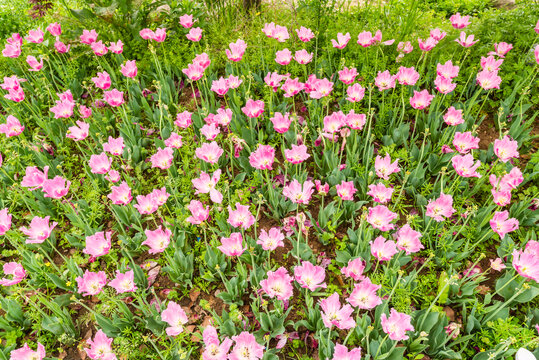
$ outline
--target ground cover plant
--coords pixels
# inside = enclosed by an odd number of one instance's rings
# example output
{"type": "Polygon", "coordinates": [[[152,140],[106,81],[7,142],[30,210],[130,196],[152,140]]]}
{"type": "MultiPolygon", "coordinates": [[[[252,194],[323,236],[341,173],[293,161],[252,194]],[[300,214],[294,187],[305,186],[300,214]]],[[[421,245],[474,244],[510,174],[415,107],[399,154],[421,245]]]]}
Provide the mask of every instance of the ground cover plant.
{"type": "Polygon", "coordinates": [[[534,359],[539,356],[538,136],[539,4],[520,3],[512,9],[497,9],[485,1],[439,2],[394,1],[359,4],[315,1],[249,3],[248,11],[236,2],[214,1],[130,2],[17,2],[1,14],[0,107],[0,359],[418,359],[534,359]]]}

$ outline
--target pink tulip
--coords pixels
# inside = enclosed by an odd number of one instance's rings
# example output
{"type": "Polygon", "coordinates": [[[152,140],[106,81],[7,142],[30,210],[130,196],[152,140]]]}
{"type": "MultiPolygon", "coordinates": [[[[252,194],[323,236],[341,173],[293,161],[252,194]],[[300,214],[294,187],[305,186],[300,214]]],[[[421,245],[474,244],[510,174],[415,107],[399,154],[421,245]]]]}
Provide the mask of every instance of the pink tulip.
{"type": "Polygon", "coordinates": [[[147,28],[145,28],[139,31],[139,35],[140,35],[142,39],[146,40],[150,40],[154,37],[154,33],[151,29],[147,28]]]}
{"type": "Polygon", "coordinates": [[[331,39],[332,44],[334,48],[341,49],[341,50],[345,48],[351,38],[350,33],[347,32],[344,36],[342,33],[338,33],[337,36],[337,40],[331,39]]]}
{"type": "Polygon", "coordinates": [[[119,54],[121,54],[123,51],[123,44],[121,40],[116,41],[118,42],[110,42],[108,49],[109,50],[114,53],[119,54]]]}
{"type": "Polygon", "coordinates": [[[59,176],[57,176],[52,179],[46,180],[43,184],[42,189],[45,194],[45,196],[50,198],[59,199],[66,195],[68,192],[71,182],[59,176]]]}
{"type": "Polygon", "coordinates": [[[96,77],[91,78],[92,82],[94,82],[95,86],[103,90],[106,90],[110,88],[111,84],[111,79],[109,75],[106,71],[102,71],[104,72],[98,72],[96,77]]]}
{"type": "Polygon", "coordinates": [[[377,295],[377,291],[381,288],[381,285],[373,284],[369,278],[364,278],[361,282],[354,285],[354,288],[350,295],[346,300],[353,306],[359,309],[368,310],[374,309],[378,305],[382,304],[381,298],[377,295]]]}
{"type": "Polygon", "coordinates": [[[26,342],[23,347],[18,349],[10,351],[10,360],[41,360],[46,357],[46,352],[45,348],[42,344],[38,342],[37,349],[36,351],[31,350],[31,349],[26,342]]]}
{"type": "Polygon", "coordinates": [[[192,63],[201,66],[204,70],[208,68],[211,63],[211,61],[207,53],[203,53],[198,55],[193,59],[192,63]]]}
{"type": "Polygon", "coordinates": [[[324,132],[331,134],[333,134],[337,132],[344,126],[346,126],[346,115],[344,115],[342,111],[337,111],[329,115],[324,117],[324,132]]]}
{"type": "Polygon", "coordinates": [[[26,278],[27,274],[22,265],[18,263],[14,262],[7,262],[3,264],[3,269],[4,275],[12,275],[11,278],[7,277],[0,278],[0,285],[5,286],[10,286],[15,285],[19,283],[26,278]]]}
{"type": "Polygon", "coordinates": [[[493,270],[497,271],[501,271],[506,268],[506,266],[501,258],[497,258],[495,259],[491,259],[490,262],[491,265],[490,266],[493,270]]]}
{"type": "Polygon", "coordinates": [[[381,315],[380,319],[383,331],[388,334],[390,339],[395,341],[399,341],[406,340],[409,338],[406,334],[407,331],[413,331],[415,330],[411,323],[411,317],[406,314],[397,312],[394,308],[391,308],[389,319],[385,313],[381,315]]]}
{"type": "Polygon", "coordinates": [[[413,51],[413,47],[410,41],[406,41],[408,42],[400,42],[397,47],[397,50],[403,54],[407,54],[413,51]]]}
{"type": "Polygon", "coordinates": [[[482,176],[476,170],[482,163],[478,160],[474,165],[474,159],[472,154],[468,154],[466,155],[457,155],[452,158],[452,164],[454,168],[458,175],[467,178],[471,177],[475,177],[479,178],[482,176]]]}
{"type": "Polygon", "coordinates": [[[459,66],[453,65],[452,61],[450,60],[449,60],[444,64],[437,63],[437,75],[441,76],[447,79],[452,79],[458,76],[459,72],[459,66]]]}
{"type": "Polygon", "coordinates": [[[462,46],[466,48],[473,46],[474,44],[478,42],[478,40],[474,41],[474,35],[471,35],[467,36],[465,32],[461,32],[459,38],[455,40],[458,43],[462,46]]]}
{"type": "Polygon", "coordinates": [[[371,196],[375,202],[382,203],[382,204],[386,203],[391,199],[394,189],[391,187],[387,187],[382,183],[375,184],[373,184],[369,185],[369,192],[367,192],[367,195],[371,196]]]}
{"type": "Polygon", "coordinates": [[[264,346],[257,343],[255,336],[243,330],[239,335],[231,337],[236,342],[228,358],[230,360],[259,360],[263,358],[264,354],[264,346]],[[248,358],[246,358],[246,354],[248,354],[248,358]]]}
{"type": "Polygon", "coordinates": [[[301,184],[295,179],[287,185],[283,187],[283,195],[291,201],[296,204],[303,204],[307,205],[309,202],[314,191],[313,189],[314,183],[308,180],[301,184]]]}
{"type": "Polygon", "coordinates": [[[110,250],[111,246],[111,242],[112,232],[108,231],[106,232],[100,231],[102,232],[97,232],[93,235],[86,237],[86,245],[83,253],[90,255],[96,258],[108,254],[110,250]]]}
{"type": "Polygon", "coordinates": [[[187,207],[191,213],[191,217],[190,215],[186,220],[188,222],[195,225],[200,224],[208,219],[209,215],[209,208],[208,206],[204,207],[202,203],[199,201],[195,200],[191,200],[190,204],[187,207]]]}
{"type": "Polygon", "coordinates": [[[365,48],[371,46],[375,41],[373,38],[372,33],[369,31],[365,31],[367,32],[362,32],[358,34],[358,38],[357,43],[363,47],[365,48]]]}
{"type": "Polygon", "coordinates": [[[166,249],[170,243],[170,237],[172,233],[169,229],[165,228],[165,230],[162,229],[160,224],[155,230],[144,230],[144,234],[146,235],[146,240],[143,241],[142,244],[147,246],[151,249],[148,252],[151,254],[157,254],[161,253],[166,250],[166,249]]]}
{"type": "Polygon", "coordinates": [[[299,283],[302,288],[306,288],[313,292],[320,288],[325,288],[328,286],[324,282],[325,276],[326,276],[324,268],[320,266],[316,266],[311,263],[307,261],[303,261],[300,266],[296,266],[294,269],[294,274],[295,280],[299,283]]]}
{"type": "Polygon", "coordinates": [[[292,55],[291,51],[285,48],[286,49],[281,50],[276,52],[276,56],[275,61],[280,65],[284,66],[288,65],[291,61],[292,59],[292,55]]]}
{"type": "Polygon", "coordinates": [[[430,37],[437,41],[441,41],[447,34],[446,32],[441,30],[438,28],[437,28],[430,31],[430,37]]]}
{"type": "Polygon", "coordinates": [[[87,137],[89,133],[89,129],[90,125],[89,124],[82,121],[77,120],[76,122],[78,126],[73,126],[69,127],[66,136],[68,138],[74,139],[75,141],[79,141],[83,140],[87,137]]]}
{"type": "Polygon", "coordinates": [[[336,187],[337,195],[343,200],[352,200],[353,202],[353,197],[357,190],[354,186],[354,182],[352,181],[346,181],[342,180],[341,184],[337,184],[336,187]]]}
{"type": "Polygon", "coordinates": [[[323,322],[326,327],[330,329],[334,326],[342,330],[350,329],[355,327],[356,323],[351,316],[354,310],[350,305],[346,304],[341,307],[339,299],[339,294],[335,292],[329,297],[324,299],[319,302],[321,310],[321,314],[323,322]]]}
{"type": "Polygon", "coordinates": [[[167,307],[161,314],[161,320],[165,322],[170,326],[165,329],[168,336],[176,336],[183,332],[184,328],[182,326],[189,322],[188,318],[185,312],[182,307],[178,304],[172,301],[170,301],[167,306],[167,307]]]}
{"type": "Polygon", "coordinates": [[[520,170],[515,166],[509,173],[500,178],[493,174],[489,176],[489,181],[494,189],[501,191],[510,191],[517,188],[519,184],[523,182],[523,176],[520,170]]]}
{"type": "Polygon", "coordinates": [[[7,138],[20,135],[24,130],[25,128],[20,122],[17,118],[11,115],[8,115],[6,119],[6,123],[4,124],[0,124],[0,134],[5,134],[7,138]]]}
{"type": "Polygon", "coordinates": [[[391,75],[388,69],[387,71],[381,72],[379,71],[377,76],[375,80],[375,85],[378,87],[379,91],[383,91],[391,88],[395,88],[395,85],[396,75],[391,75]]]}
{"type": "Polygon", "coordinates": [[[534,253],[526,249],[524,251],[520,251],[515,249],[512,254],[513,255],[513,259],[512,263],[513,267],[517,272],[522,277],[534,280],[535,282],[539,282],[539,257],[537,253],[534,253]]]}
{"type": "Polygon", "coordinates": [[[174,157],[174,149],[167,147],[163,149],[159,148],[156,153],[151,156],[150,160],[152,164],[152,168],[157,168],[165,170],[171,167],[174,157]]]}
{"type": "Polygon", "coordinates": [[[18,44],[6,44],[4,49],[2,50],[2,54],[4,57],[15,58],[19,57],[21,54],[22,50],[20,45],[18,44]]]}
{"type": "Polygon", "coordinates": [[[107,153],[103,152],[98,155],[94,154],[90,156],[89,164],[92,173],[97,174],[106,174],[110,169],[112,162],[112,160],[108,158],[107,153]]]}
{"type": "Polygon", "coordinates": [[[229,350],[233,342],[230,338],[225,338],[221,344],[216,329],[211,325],[207,325],[204,330],[202,335],[205,348],[202,354],[202,360],[227,360],[228,356],[229,350]]]}
{"type": "Polygon", "coordinates": [[[244,81],[240,79],[239,76],[235,76],[231,74],[230,74],[227,80],[228,87],[231,89],[237,89],[243,82],[244,81]]]}
{"type": "Polygon", "coordinates": [[[361,355],[361,348],[355,348],[349,351],[348,350],[346,346],[338,344],[336,344],[334,349],[334,353],[332,359],[333,360],[353,360],[360,359],[361,355]]]}
{"type": "Polygon", "coordinates": [[[395,228],[395,225],[391,223],[394,219],[398,218],[397,214],[391,211],[384,205],[376,205],[376,206],[369,208],[369,212],[367,218],[367,222],[372,225],[376,229],[383,231],[388,231],[395,228]]]}
{"type": "Polygon", "coordinates": [[[513,232],[519,228],[519,221],[515,218],[509,218],[509,213],[506,209],[505,211],[497,211],[489,222],[493,231],[499,235],[502,240],[507,233],[513,232]]]}
{"type": "Polygon", "coordinates": [[[185,14],[179,17],[179,21],[180,25],[187,29],[192,27],[194,23],[193,20],[193,15],[189,14],[185,14]]]}
{"type": "Polygon", "coordinates": [[[90,45],[91,44],[96,41],[98,36],[97,32],[93,29],[91,30],[83,30],[83,34],[80,37],[80,39],[81,43],[90,45]]]}
{"type": "Polygon", "coordinates": [[[453,143],[454,147],[456,148],[459,153],[464,154],[468,153],[471,150],[479,148],[479,144],[480,140],[479,138],[472,135],[470,131],[462,133],[457,131],[454,136],[453,143]]]}
{"type": "Polygon", "coordinates": [[[178,113],[176,117],[176,121],[173,123],[177,126],[184,129],[188,128],[192,123],[191,117],[191,113],[187,111],[183,111],[182,113],[178,113]]]}
{"type": "Polygon", "coordinates": [[[48,25],[46,29],[52,36],[56,37],[60,36],[62,32],[61,28],[61,24],[60,24],[56,22],[48,25]]]}
{"type": "Polygon", "coordinates": [[[215,203],[222,203],[223,195],[215,188],[220,178],[222,170],[218,169],[212,174],[211,178],[206,172],[202,171],[200,177],[195,179],[191,180],[196,190],[195,195],[202,193],[203,194],[209,193],[211,200],[215,203]]]}
{"type": "Polygon", "coordinates": [[[394,255],[398,253],[395,241],[390,240],[386,240],[383,236],[379,236],[374,240],[369,243],[371,248],[370,250],[372,255],[379,261],[389,261],[394,255]]]}
{"type": "Polygon", "coordinates": [[[137,75],[137,68],[135,59],[130,61],[126,61],[126,63],[121,65],[121,73],[125,76],[134,79],[137,75]]]}
{"type": "Polygon", "coordinates": [[[430,104],[432,100],[435,96],[430,94],[427,90],[423,90],[419,92],[414,90],[414,95],[410,98],[410,102],[411,106],[415,109],[421,110],[427,108],[430,104]]]}
{"type": "Polygon", "coordinates": [[[291,149],[285,149],[284,151],[286,160],[291,163],[294,164],[299,164],[303,162],[309,158],[310,156],[307,151],[307,146],[303,144],[299,145],[296,145],[292,144],[291,149]]]}
{"type": "Polygon", "coordinates": [[[485,58],[486,57],[481,57],[481,67],[484,71],[492,73],[495,72],[499,71],[500,67],[503,63],[503,59],[497,59],[492,56],[492,55],[485,58]]]}
{"type": "Polygon", "coordinates": [[[275,156],[275,149],[268,145],[259,145],[255,151],[250,154],[249,158],[249,162],[252,167],[259,170],[263,170],[267,169],[271,171],[275,156]]]}
{"type": "Polygon", "coordinates": [[[344,67],[343,70],[338,71],[339,76],[339,80],[345,84],[352,84],[355,80],[356,76],[358,76],[358,73],[356,68],[352,68],[348,69],[347,67],[344,67]]]}
{"type": "Polygon", "coordinates": [[[136,196],[137,204],[133,205],[139,212],[141,215],[148,214],[152,214],[156,211],[157,211],[159,206],[155,200],[155,198],[150,194],[146,195],[140,195],[136,196]]]}
{"type": "Polygon", "coordinates": [[[300,91],[304,89],[304,84],[300,82],[298,78],[293,79],[289,78],[288,77],[285,81],[285,82],[281,88],[284,92],[284,97],[288,98],[297,95],[300,91]]]}
{"type": "Polygon", "coordinates": [[[394,235],[397,240],[396,245],[399,250],[405,251],[406,255],[410,255],[411,253],[415,253],[419,251],[425,247],[421,243],[420,239],[422,235],[421,233],[412,229],[409,224],[406,224],[401,228],[394,235]]]}
{"type": "Polygon", "coordinates": [[[408,85],[412,86],[416,84],[419,79],[420,75],[419,74],[415,69],[414,67],[409,68],[403,67],[401,66],[396,74],[396,78],[401,85],[408,85]]]}
{"type": "Polygon", "coordinates": [[[346,125],[350,127],[351,129],[356,130],[362,130],[366,122],[366,115],[364,114],[356,114],[353,109],[346,115],[346,125]]]}
{"type": "Polygon", "coordinates": [[[460,13],[457,13],[453,15],[449,19],[452,25],[455,29],[460,29],[465,28],[470,24],[469,20],[470,16],[461,16],[460,13]]]}
{"type": "Polygon", "coordinates": [[[507,205],[510,203],[511,199],[511,192],[509,191],[496,191],[495,189],[491,189],[491,192],[493,196],[493,202],[497,205],[502,207],[507,205]]]}
{"type": "Polygon", "coordinates": [[[137,290],[137,287],[134,282],[134,271],[130,270],[122,274],[119,270],[116,270],[116,277],[110,281],[108,285],[114,288],[118,294],[129,292],[133,292],[137,290]]]}
{"type": "Polygon", "coordinates": [[[247,117],[252,118],[256,118],[260,116],[264,111],[264,102],[261,100],[256,101],[251,99],[248,99],[245,106],[243,108],[242,106],[242,111],[247,117]]]}
{"type": "Polygon", "coordinates": [[[43,58],[38,62],[36,58],[33,56],[29,56],[31,55],[27,56],[26,61],[29,65],[31,67],[29,70],[29,71],[36,72],[41,70],[43,66],[43,58]]]}
{"type": "Polygon", "coordinates": [[[255,218],[249,210],[249,206],[245,205],[241,205],[240,203],[236,203],[236,210],[233,210],[229,204],[228,209],[229,214],[227,222],[234,227],[240,227],[246,230],[252,226],[255,222],[255,218]]]}
{"type": "Polygon", "coordinates": [[[272,123],[275,131],[282,134],[282,133],[286,133],[289,129],[292,122],[290,118],[289,113],[285,113],[284,115],[279,112],[275,112],[274,116],[269,119],[272,123]]]}
{"type": "Polygon", "coordinates": [[[427,52],[433,49],[438,43],[434,38],[430,37],[424,41],[420,38],[418,38],[418,40],[419,48],[423,51],[427,52]]]}
{"type": "Polygon", "coordinates": [[[376,175],[381,178],[388,180],[390,175],[393,173],[399,172],[401,170],[398,164],[398,159],[391,163],[391,158],[389,154],[386,154],[384,158],[383,158],[378,155],[375,159],[375,167],[376,175]]]}
{"type": "Polygon", "coordinates": [[[78,287],[78,292],[84,296],[93,296],[99,294],[103,288],[107,283],[107,279],[106,275],[104,271],[100,271],[96,273],[86,270],[82,277],[77,277],[76,280],[78,287]]]}
{"type": "Polygon", "coordinates": [[[289,39],[289,34],[287,28],[283,26],[277,25],[276,24],[274,28],[272,31],[272,35],[271,37],[281,43],[282,43],[289,39]]]}
{"type": "Polygon", "coordinates": [[[57,40],[54,45],[54,46],[58,53],[67,53],[69,50],[71,45],[66,45],[62,42],[58,40],[57,40]]]}
{"type": "Polygon", "coordinates": [[[90,117],[92,114],[92,109],[87,107],[83,105],[79,105],[78,109],[80,114],[81,118],[85,119],[90,117]]]}
{"type": "Polygon", "coordinates": [[[108,91],[104,91],[104,100],[111,106],[112,106],[116,107],[121,105],[125,102],[124,101],[123,95],[124,93],[116,89],[113,89],[108,91]]]}
{"type": "Polygon", "coordinates": [[[260,281],[260,285],[263,291],[271,298],[275,298],[278,300],[284,301],[288,300],[292,297],[293,293],[293,288],[292,284],[293,278],[289,275],[287,271],[284,267],[281,267],[275,271],[268,271],[267,275],[267,279],[260,281]]]}
{"type": "Polygon", "coordinates": [[[451,126],[455,126],[463,123],[464,121],[462,113],[463,113],[463,110],[458,110],[451,106],[447,111],[443,118],[444,118],[445,123],[451,126]]]}
{"type": "Polygon", "coordinates": [[[334,83],[325,78],[323,79],[319,79],[315,81],[314,82],[310,93],[310,97],[314,99],[320,99],[327,96],[331,94],[333,87],[334,83]]]}
{"type": "Polygon", "coordinates": [[[209,141],[213,141],[220,133],[220,131],[218,127],[214,124],[205,124],[200,130],[201,134],[209,141]]]}
{"type": "Polygon", "coordinates": [[[188,69],[182,69],[182,72],[192,81],[196,81],[200,79],[201,79],[204,74],[204,69],[201,65],[197,64],[189,64],[187,68],[188,69]]]}
{"type": "Polygon", "coordinates": [[[436,86],[436,90],[443,94],[448,94],[455,90],[457,84],[452,82],[451,80],[441,76],[437,76],[434,82],[436,86]]]}
{"type": "Polygon", "coordinates": [[[341,268],[341,272],[345,277],[349,277],[356,281],[360,281],[364,278],[363,273],[363,272],[365,268],[365,264],[361,258],[357,258],[349,260],[346,267],[341,268]]]}
{"type": "Polygon", "coordinates": [[[104,143],[103,144],[103,149],[104,151],[109,153],[112,155],[118,156],[122,155],[124,147],[125,147],[123,137],[114,138],[111,136],[108,137],[108,142],[104,143]]]}
{"type": "Polygon", "coordinates": [[[262,31],[267,37],[271,38],[273,37],[273,33],[275,29],[276,26],[274,22],[270,22],[272,23],[266,23],[263,28],[262,31]]]}
{"type": "Polygon", "coordinates": [[[308,53],[307,50],[303,49],[295,52],[294,60],[300,64],[307,64],[311,62],[313,58],[313,53],[308,53]]]}
{"type": "Polygon", "coordinates": [[[257,240],[257,244],[262,246],[263,250],[268,251],[274,251],[278,247],[285,247],[284,241],[283,241],[285,237],[278,227],[274,227],[267,232],[266,230],[262,229],[259,236],[259,240],[257,240]]]}
{"type": "Polygon", "coordinates": [[[453,207],[453,199],[451,195],[441,193],[439,198],[435,200],[431,199],[428,203],[426,209],[426,215],[434,219],[435,221],[440,222],[444,220],[444,217],[447,218],[451,217],[456,210],[453,207]]]}
{"type": "Polygon", "coordinates": [[[186,36],[188,40],[195,42],[199,42],[201,40],[203,31],[201,28],[197,27],[195,28],[191,28],[189,32],[186,36]]]}
{"type": "Polygon", "coordinates": [[[227,256],[241,256],[246,249],[247,248],[242,246],[243,239],[241,233],[235,232],[231,233],[229,238],[223,237],[221,239],[221,245],[217,247],[221,252],[227,256]]]}
{"type": "Polygon", "coordinates": [[[297,29],[295,30],[299,39],[303,42],[308,42],[315,37],[315,35],[311,29],[301,26],[300,29],[297,29]]]}
{"type": "Polygon", "coordinates": [[[108,53],[108,49],[106,45],[101,41],[97,41],[92,43],[91,42],[90,46],[95,55],[99,56],[103,56],[107,54],[108,53]]]}
{"type": "Polygon", "coordinates": [[[223,153],[223,151],[215,141],[210,142],[212,143],[204,143],[198,148],[195,151],[197,158],[211,164],[217,163],[219,159],[223,153]]]}
{"type": "Polygon", "coordinates": [[[364,97],[365,93],[365,88],[364,88],[358,83],[355,84],[347,88],[347,96],[346,100],[352,102],[357,102],[361,101],[364,97]]]}
{"type": "Polygon", "coordinates": [[[154,32],[152,37],[151,39],[157,42],[163,42],[166,38],[166,29],[162,28],[157,28],[154,32]]]}
{"type": "Polygon", "coordinates": [[[229,60],[236,62],[242,61],[241,60],[246,50],[247,46],[247,45],[242,39],[238,39],[235,43],[230,43],[229,46],[230,49],[226,49],[225,52],[229,60]]]}
{"type": "Polygon", "coordinates": [[[223,96],[228,92],[229,88],[227,79],[221,77],[217,80],[213,80],[212,83],[211,87],[211,91],[214,91],[217,95],[222,96],[223,96]]]}
{"type": "Polygon", "coordinates": [[[505,163],[511,159],[519,157],[518,146],[518,141],[512,140],[506,135],[503,139],[496,139],[494,142],[494,153],[501,161],[505,163]]]}
{"type": "Polygon", "coordinates": [[[95,360],[101,359],[106,360],[116,360],[116,356],[112,350],[111,346],[113,339],[106,336],[106,335],[102,330],[98,330],[98,331],[95,335],[93,340],[91,339],[86,340],[86,342],[91,348],[85,348],[86,353],[90,359],[95,360]]]}
{"type": "Polygon", "coordinates": [[[494,46],[495,50],[494,52],[490,52],[489,55],[496,55],[502,58],[504,58],[507,53],[513,48],[513,45],[505,42],[501,42],[499,43],[495,43],[494,46]]]}
{"type": "Polygon", "coordinates": [[[10,230],[12,223],[12,215],[8,213],[9,208],[5,208],[0,210],[0,236],[5,235],[8,230],[10,230]]]}
{"type": "Polygon", "coordinates": [[[111,187],[111,193],[107,197],[116,205],[126,205],[130,203],[132,199],[131,190],[127,183],[124,180],[120,185],[111,187]]]}

